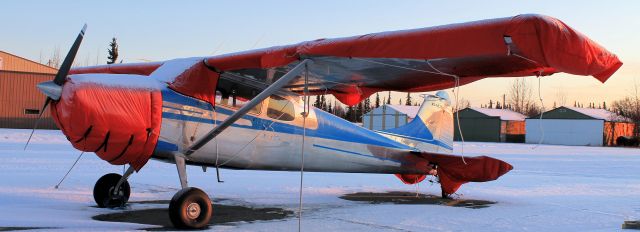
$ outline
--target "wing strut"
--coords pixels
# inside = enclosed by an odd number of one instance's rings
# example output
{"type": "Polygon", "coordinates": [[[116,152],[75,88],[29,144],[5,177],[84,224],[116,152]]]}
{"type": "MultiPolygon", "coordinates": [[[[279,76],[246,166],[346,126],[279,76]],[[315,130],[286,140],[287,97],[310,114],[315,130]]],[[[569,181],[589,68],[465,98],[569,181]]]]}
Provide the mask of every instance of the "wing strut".
{"type": "Polygon", "coordinates": [[[214,128],[198,140],[183,153],[187,156],[190,155],[202,147],[207,143],[213,139],[231,125],[268,97],[278,91],[295,77],[304,71],[306,65],[310,65],[314,62],[309,59],[305,59],[287,73],[264,90],[254,98],[238,110],[231,115],[220,124],[214,128]]]}

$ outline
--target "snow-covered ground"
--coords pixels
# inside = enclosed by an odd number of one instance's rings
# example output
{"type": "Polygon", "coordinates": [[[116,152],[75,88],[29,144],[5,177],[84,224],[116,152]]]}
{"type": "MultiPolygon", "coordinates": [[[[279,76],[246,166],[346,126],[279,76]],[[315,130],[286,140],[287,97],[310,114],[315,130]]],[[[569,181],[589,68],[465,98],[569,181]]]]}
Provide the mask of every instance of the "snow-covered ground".
{"type": "MultiPolygon", "coordinates": [[[[495,182],[465,184],[459,191],[458,198],[495,201],[499,202],[487,208],[475,209],[434,205],[371,204],[344,200],[337,198],[346,193],[365,191],[415,191],[415,187],[403,184],[392,175],[362,174],[305,173],[303,231],[361,231],[384,230],[419,231],[619,231],[624,220],[640,220],[640,149],[626,148],[576,147],[515,144],[473,143],[467,142],[464,146],[465,156],[489,155],[511,163],[516,168],[495,182]]],[[[73,149],[59,131],[38,130],[27,151],[23,149],[29,130],[0,129],[0,227],[43,227],[70,230],[132,230],[151,227],[147,225],[94,221],[91,216],[119,211],[95,208],[92,196],[93,185],[100,176],[110,172],[122,172],[122,167],[108,165],[91,153],[86,153],[59,189],[52,188],[66,172],[80,152],[73,149]]],[[[204,189],[212,198],[225,198],[234,204],[262,207],[276,206],[296,210],[298,201],[299,172],[276,172],[221,170],[223,183],[217,183],[214,169],[204,173],[200,167],[188,167],[190,185],[204,189]]],[[[151,160],[141,171],[131,177],[132,195],[131,201],[170,199],[177,190],[179,183],[174,165],[151,160]]],[[[297,231],[297,219],[292,217],[285,220],[230,224],[210,228],[217,230],[250,231],[297,231]]],[[[424,183],[419,185],[419,191],[439,195],[439,186],[424,183]]],[[[151,206],[133,205],[134,209],[151,206]]],[[[455,144],[456,151],[460,152],[460,144],[455,144]]]]}

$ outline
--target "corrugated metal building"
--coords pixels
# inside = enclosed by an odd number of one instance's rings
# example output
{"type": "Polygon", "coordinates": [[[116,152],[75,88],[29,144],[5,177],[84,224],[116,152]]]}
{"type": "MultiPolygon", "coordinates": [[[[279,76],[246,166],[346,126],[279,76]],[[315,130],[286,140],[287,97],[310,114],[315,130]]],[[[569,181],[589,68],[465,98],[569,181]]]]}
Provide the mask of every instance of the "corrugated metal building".
{"type": "MultiPolygon", "coordinates": [[[[57,72],[57,69],[14,55],[0,51],[0,128],[21,128],[28,129],[33,128],[34,124],[47,96],[39,92],[36,87],[38,83],[52,80],[57,72]]],[[[48,109],[43,115],[38,127],[42,129],[56,129],[56,126],[51,117],[48,109]]]]}
{"type": "Polygon", "coordinates": [[[571,145],[592,146],[615,145],[616,138],[620,136],[632,136],[635,125],[631,120],[609,111],[603,109],[599,109],[568,107],[563,106],[543,113],[541,120],[540,115],[531,117],[526,120],[526,143],[537,143],[561,145],[571,145]]]}
{"type": "Polygon", "coordinates": [[[420,106],[392,105],[383,105],[379,107],[374,109],[363,115],[363,127],[373,130],[383,130],[387,129],[394,128],[404,125],[412,120],[416,115],[420,107],[420,106]]]}
{"type": "MultiPolygon", "coordinates": [[[[460,123],[463,136],[466,141],[489,142],[519,142],[521,143],[525,141],[525,122],[526,116],[516,112],[506,109],[491,109],[470,107],[458,111],[460,123]]],[[[454,116],[454,140],[459,141],[461,140],[455,113],[454,116]]]]}

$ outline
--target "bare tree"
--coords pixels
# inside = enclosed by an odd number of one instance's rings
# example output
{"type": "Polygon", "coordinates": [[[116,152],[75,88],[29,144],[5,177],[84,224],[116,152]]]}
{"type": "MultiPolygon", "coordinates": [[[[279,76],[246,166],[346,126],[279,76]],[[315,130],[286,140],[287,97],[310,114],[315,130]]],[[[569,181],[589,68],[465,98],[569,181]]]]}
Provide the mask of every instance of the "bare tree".
{"type": "Polygon", "coordinates": [[[53,52],[46,65],[57,69],[59,68],[61,64],[61,60],[60,49],[59,47],[56,47],[53,52]]]}
{"type": "Polygon", "coordinates": [[[556,93],[556,100],[558,104],[558,106],[566,106],[567,102],[567,95],[563,88],[559,88],[556,93]]]}
{"type": "Polygon", "coordinates": [[[455,108],[452,110],[456,111],[470,107],[471,107],[471,105],[470,101],[464,98],[460,97],[457,99],[457,103],[453,106],[455,108]]]}
{"type": "Polygon", "coordinates": [[[512,110],[523,114],[527,114],[531,107],[536,105],[532,99],[532,89],[529,85],[524,78],[516,78],[512,83],[507,93],[508,101],[512,108],[512,110]]]}

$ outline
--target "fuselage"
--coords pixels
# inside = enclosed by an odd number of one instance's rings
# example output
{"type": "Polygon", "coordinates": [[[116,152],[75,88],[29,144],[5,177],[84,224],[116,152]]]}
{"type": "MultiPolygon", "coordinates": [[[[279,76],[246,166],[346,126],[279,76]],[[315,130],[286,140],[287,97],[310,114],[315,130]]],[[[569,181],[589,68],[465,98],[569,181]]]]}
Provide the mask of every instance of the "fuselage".
{"type": "MultiPolygon", "coordinates": [[[[414,173],[424,173],[429,171],[416,163],[417,156],[410,153],[416,149],[323,111],[312,107],[306,120],[302,115],[304,110],[303,103],[293,96],[281,97],[271,96],[248,114],[244,116],[209,143],[188,157],[188,163],[205,166],[216,166],[237,169],[276,170],[300,170],[304,143],[304,167],[305,171],[328,172],[393,173],[395,174],[414,173]]],[[[171,161],[174,154],[185,149],[234,112],[238,108],[232,106],[231,101],[235,104],[241,99],[223,99],[219,95],[215,108],[206,102],[180,94],[166,88],[162,93],[163,101],[161,134],[153,158],[171,161]]]]}

